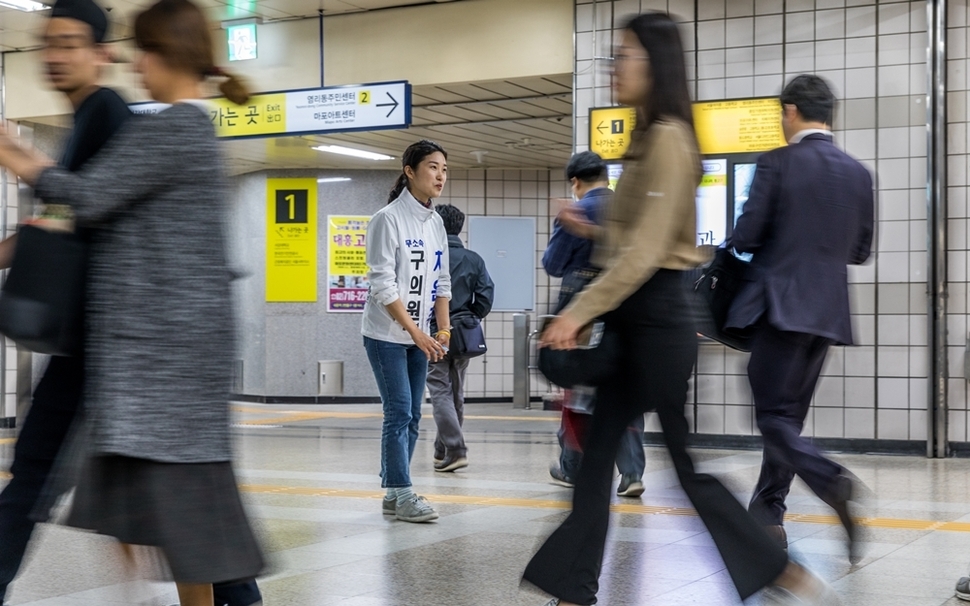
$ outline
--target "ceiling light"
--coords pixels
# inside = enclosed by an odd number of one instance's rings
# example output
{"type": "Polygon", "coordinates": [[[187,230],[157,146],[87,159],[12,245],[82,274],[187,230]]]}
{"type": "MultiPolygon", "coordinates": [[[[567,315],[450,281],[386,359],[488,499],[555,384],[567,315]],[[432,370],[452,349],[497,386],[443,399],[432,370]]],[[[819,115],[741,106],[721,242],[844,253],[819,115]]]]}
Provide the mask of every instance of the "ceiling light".
{"type": "Polygon", "coordinates": [[[361,150],[333,145],[312,147],[312,149],[322,152],[349,156],[376,161],[380,161],[393,160],[395,157],[382,154],[361,150]]]}
{"type": "Polygon", "coordinates": [[[326,183],[349,182],[353,179],[346,177],[333,177],[331,178],[320,178],[316,181],[321,184],[326,183]]]}
{"type": "Polygon", "coordinates": [[[26,12],[33,12],[47,10],[51,8],[51,7],[40,2],[29,0],[0,0],[0,7],[7,7],[26,12]]]}

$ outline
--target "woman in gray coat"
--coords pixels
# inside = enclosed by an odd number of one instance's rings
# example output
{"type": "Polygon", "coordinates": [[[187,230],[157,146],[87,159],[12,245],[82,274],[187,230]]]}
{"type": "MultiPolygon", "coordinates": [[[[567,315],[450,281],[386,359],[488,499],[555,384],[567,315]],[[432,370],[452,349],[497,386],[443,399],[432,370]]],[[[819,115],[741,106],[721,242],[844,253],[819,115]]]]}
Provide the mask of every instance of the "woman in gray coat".
{"type": "MultiPolygon", "coordinates": [[[[81,172],[72,174],[17,147],[8,137],[0,141],[0,162],[36,188],[37,195],[49,203],[72,205],[79,226],[91,229],[87,349],[88,379],[85,397],[92,450],[78,487],[69,524],[117,537],[124,543],[159,547],[166,558],[184,606],[212,605],[211,583],[252,578],[264,567],[262,557],[241,504],[231,466],[228,399],[233,353],[233,326],[224,221],[228,185],[216,136],[207,111],[199,106],[202,79],[215,73],[210,35],[202,12],[188,0],[161,0],[135,20],[135,39],[143,53],[136,66],[153,98],[173,106],[155,115],[135,117],[81,172]]],[[[237,103],[248,97],[239,82],[230,78],[223,91],[237,103]]]]}

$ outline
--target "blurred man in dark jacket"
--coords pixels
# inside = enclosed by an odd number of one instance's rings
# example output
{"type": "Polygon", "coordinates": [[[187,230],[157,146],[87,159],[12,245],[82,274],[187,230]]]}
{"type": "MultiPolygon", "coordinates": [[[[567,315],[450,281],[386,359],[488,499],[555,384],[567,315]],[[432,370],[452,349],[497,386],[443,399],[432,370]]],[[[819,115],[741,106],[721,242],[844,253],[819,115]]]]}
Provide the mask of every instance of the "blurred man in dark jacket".
{"type": "MultiPolygon", "coordinates": [[[[467,450],[462,433],[465,377],[470,359],[451,352],[442,359],[429,365],[427,384],[430,393],[437,430],[435,443],[434,466],[436,472],[451,472],[468,466],[467,450]]],[[[475,252],[465,248],[459,236],[464,226],[465,216],[458,208],[448,204],[436,206],[435,210],[442,218],[448,235],[452,292],[450,308],[452,330],[457,330],[454,319],[457,314],[470,314],[481,321],[491,310],[494,293],[494,285],[487,271],[484,260],[475,252]]],[[[438,327],[433,326],[432,334],[438,327]]]]}
{"type": "MultiPolygon", "coordinates": [[[[589,151],[576,154],[571,158],[566,170],[575,202],[562,207],[542,260],[544,268],[549,276],[563,278],[558,303],[553,313],[559,313],[569,300],[600,271],[590,263],[596,235],[612,196],[609,186],[607,166],[599,155],[589,151]]],[[[581,464],[587,424],[592,414],[592,401],[595,390],[587,386],[566,391],[559,437],[561,449],[560,461],[549,469],[555,484],[571,487],[581,464]]],[[[641,415],[631,426],[621,442],[616,461],[621,477],[617,492],[618,496],[637,498],[645,491],[641,479],[646,464],[642,441],[644,421],[641,415]]]]}

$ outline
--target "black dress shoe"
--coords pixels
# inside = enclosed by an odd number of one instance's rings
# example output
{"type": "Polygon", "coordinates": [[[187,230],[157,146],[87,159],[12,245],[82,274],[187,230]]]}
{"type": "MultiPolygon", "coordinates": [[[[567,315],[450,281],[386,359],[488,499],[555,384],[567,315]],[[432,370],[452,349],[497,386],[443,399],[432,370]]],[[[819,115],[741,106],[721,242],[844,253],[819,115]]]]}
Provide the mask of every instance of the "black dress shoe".
{"type": "Polygon", "coordinates": [[[769,525],[764,527],[764,528],[767,533],[783,550],[788,551],[787,533],[783,525],[769,525]]]}
{"type": "Polygon", "coordinates": [[[852,479],[840,474],[833,483],[828,504],[834,509],[847,533],[848,537],[848,543],[849,559],[851,564],[856,564],[862,559],[857,540],[857,527],[851,515],[849,503],[852,499],[853,489],[852,479]]]}

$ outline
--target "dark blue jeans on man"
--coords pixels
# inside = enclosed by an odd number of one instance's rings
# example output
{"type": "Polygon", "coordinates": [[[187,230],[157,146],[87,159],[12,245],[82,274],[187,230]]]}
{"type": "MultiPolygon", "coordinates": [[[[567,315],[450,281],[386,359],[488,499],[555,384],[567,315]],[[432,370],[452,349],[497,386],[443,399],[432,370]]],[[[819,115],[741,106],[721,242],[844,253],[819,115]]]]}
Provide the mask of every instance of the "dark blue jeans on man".
{"type": "Polygon", "coordinates": [[[404,488],[412,486],[410,475],[410,463],[415,450],[428,370],[428,357],[415,345],[406,345],[364,337],[364,346],[375,376],[382,401],[384,416],[381,443],[381,466],[382,488],[404,488]]]}
{"type": "MultiPolygon", "coordinates": [[[[620,475],[642,477],[645,469],[645,454],[643,445],[644,419],[641,414],[633,422],[622,439],[619,446],[616,459],[616,466],[620,475]]],[[[571,479],[576,479],[584,452],[571,447],[565,438],[565,429],[561,426],[558,433],[560,445],[562,449],[560,460],[560,468],[564,476],[571,479]]]]}

